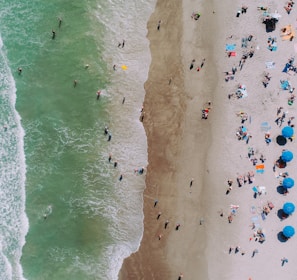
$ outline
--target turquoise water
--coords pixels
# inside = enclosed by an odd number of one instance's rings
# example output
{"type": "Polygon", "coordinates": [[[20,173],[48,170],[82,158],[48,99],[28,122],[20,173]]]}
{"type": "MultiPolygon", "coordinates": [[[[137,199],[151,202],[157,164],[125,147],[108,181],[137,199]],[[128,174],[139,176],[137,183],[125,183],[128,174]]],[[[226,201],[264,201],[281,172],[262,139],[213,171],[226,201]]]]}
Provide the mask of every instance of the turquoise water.
{"type": "Polygon", "coordinates": [[[146,165],[146,138],[139,116],[144,96],[143,85],[147,77],[150,57],[146,35],[146,23],[154,7],[154,1],[94,1],[70,1],[54,0],[46,2],[40,0],[24,1],[0,0],[1,5],[0,18],[0,78],[1,82],[0,93],[1,174],[0,179],[1,208],[0,251],[0,279],[116,279],[123,259],[138,248],[143,229],[142,194],[144,187],[144,177],[133,171],[146,165]],[[104,134],[104,126],[109,127],[112,137],[110,142],[104,134]],[[118,48],[118,43],[125,39],[125,48],[118,48]],[[99,101],[95,97],[99,88],[102,92],[99,101]],[[22,74],[18,73],[17,68],[22,67],[22,74]],[[52,29],[57,34],[53,40],[52,29]],[[63,19],[60,28],[58,18],[63,19]],[[110,153],[113,160],[107,161],[110,153]],[[124,64],[128,70],[121,69],[124,64]],[[118,179],[122,173],[123,181],[118,179]],[[114,167],[115,160],[119,164],[114,167]]]}

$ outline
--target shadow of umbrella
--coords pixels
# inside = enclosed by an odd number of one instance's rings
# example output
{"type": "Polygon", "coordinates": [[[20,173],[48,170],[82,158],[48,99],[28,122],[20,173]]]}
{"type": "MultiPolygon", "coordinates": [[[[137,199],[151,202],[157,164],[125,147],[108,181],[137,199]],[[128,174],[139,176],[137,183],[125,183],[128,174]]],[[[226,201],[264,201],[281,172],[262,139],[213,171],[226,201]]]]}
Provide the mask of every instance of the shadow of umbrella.
{"type": "Polygon", "coordinates": [[[290,216],[288,215],[285,213],[284,213],[283,209],[279,209],[277,212],[277,215],[278,217],[281,221],[288,218],[290,216]]]}
{"type": "Polygon", "coordinates": [[[278,145],[283,146],[287,143],[287,140],[284,136],[280,135],[278,137],[277,135],[276,141],[278,145]]]}
{"type": "Polygon", "coordinates": [[[281,185],[279,185],[279,187],[278,185],[276,189],[278,193],[284,195],[286,192],[286,188],[281,185]]]}
{"type": "Polygon", "coordinates": [[[288,238],[284,236],[282,231],[280,231],[277,235],[278,240],[281,242],[287,242],[288,240],[288,238]]]}
{"type": "Polygon", "coordinates": [[[276,166],[279,168],[285,168],[287,166],[286,162],[284,162],[281,158],[281,156],[276,162],[276,166]]]}

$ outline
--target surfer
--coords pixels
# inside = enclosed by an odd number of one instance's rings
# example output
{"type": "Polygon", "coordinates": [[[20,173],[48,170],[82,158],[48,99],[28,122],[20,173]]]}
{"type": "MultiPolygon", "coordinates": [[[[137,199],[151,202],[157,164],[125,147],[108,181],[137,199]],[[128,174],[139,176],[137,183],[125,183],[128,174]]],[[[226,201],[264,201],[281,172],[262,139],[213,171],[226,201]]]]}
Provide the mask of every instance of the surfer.
{"type": "Polygon", "coordinates": [[[62,18],[59,17],[58,20],[59,24],[59,28],[61,28],[62,22],[62,18]]]}

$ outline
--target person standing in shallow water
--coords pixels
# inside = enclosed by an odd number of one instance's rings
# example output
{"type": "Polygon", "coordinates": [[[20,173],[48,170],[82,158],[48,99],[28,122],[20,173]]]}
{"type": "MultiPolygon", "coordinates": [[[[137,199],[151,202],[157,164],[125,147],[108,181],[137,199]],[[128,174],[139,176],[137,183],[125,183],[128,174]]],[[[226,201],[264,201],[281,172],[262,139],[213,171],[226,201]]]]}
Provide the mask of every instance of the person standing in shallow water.
{"type": "Polygon", "coordinates": [[[52,30],[52,39],[55,39],[56,35],[56,34],[55,30],[52,30]]]}
{"type": "Polygon", "coordinates": [[[58,20],[59,24],[59,28],[61,28],[62,22],[62,18],[59,17],[58,20]]]}

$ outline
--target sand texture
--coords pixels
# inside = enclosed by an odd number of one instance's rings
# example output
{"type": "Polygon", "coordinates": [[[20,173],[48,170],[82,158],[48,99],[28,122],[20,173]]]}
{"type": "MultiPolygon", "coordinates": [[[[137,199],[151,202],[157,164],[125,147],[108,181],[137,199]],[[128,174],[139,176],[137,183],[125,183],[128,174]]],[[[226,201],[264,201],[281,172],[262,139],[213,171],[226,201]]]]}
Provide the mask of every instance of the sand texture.
{"type": "Polygon", "coordinates": [[[139,250],[124,261],[119,279],[178,279],[181,272],[184,279],[234,280],[239,279],[296,279],[297,269],[295,265],[297,241],[296,236],[284,241],[281,233],[284,226],[291,225],[297,228],[297,218],[295,213],[283,219],[281,210],[285,202],[297,203],[297,193],[293,186],[285,196],[280,188],[286,171],[293,180],[297,169],[296,158],[286,164],[285,168],[273,167],[285,148],[297,154],[295,139],[286,139],[286,145],[277,144],[277,138],[282,132],[283,127],[294,124],[296,112],[295,103],[288,105],[288,99],[296,93],[293,89],[297,84],[296,74],[281,72],[288,60],[296,55],[296,39],[283,40],[281,28],[290,24],[296,32],[296,6],[289,15],[284,8],[287,2],[264,1],[247,3],[247,12],[236,17],[237,11],[242,8],[243,3],[231,0],[210,2],[163,0],[158,2],[148,24],[148,35],[152,57],[148,80],[145,85],[146,93],[144,105],[144,125],[148,139],[148,162],[144,200],[144,234],[139,250]],[[258,10],[260,6],[267,7],[270,14],[277,11],[281,16],[273,32],[267,33],[263,22],[263,10],[258,10]],[[236,133],[242,124],[248,130],[243,140],[238,140],[236,133]],[[288,80],[294,93],[281,88],[280,80],[288,80]],[[279,116],[285,113],[283,124],[276,125],[278,107],[283,107],[279,116]],[[239,85],[245,85],[247,96],[242,97],[236,93],[239,85]],[[201,109],[211,107],[208,119],[201,119],[201,109]],[[234,45],[234,55],[228,56],[225,44],[234,45]],[[256,196],[253,187],[265,186],[265,192],[256,196]],[[266,216],[262,210],[269,202],[274,206],[266,216]],[[236,182],[239,176],[247,179],[240,188],[236,182]],[[197,21],[190,17],[193,11],[202,15],[197,21]],[[266,240],[260,244],[258,234],[262,230],[266,240]],[[228,179],[233,180],[232,189],[227,195],[228,179]],[[268,41],[272,41],[277,50],[269,50],[268,41]],[[247,115],[247,120],[241,124],[240,113],[247,115]],[[265,142],[265,134],[269,134],[270,143],[265,142]],[[192,59],[195,59],[193,69],[189,70],[192,59]],[[238,69],[232,76],[232,66],[238,69]],[[287,260],[283,265],[281,260],[284,256],[287,260]],[[261,154],[265,159],[263,164],[260,159],[261,154]],[[249,183],[247,173],[252,174],[249,183]],[[160,19],[160,30],[156,30],[160,19]],[[232,222],[227,221],[231,214],[232,222]],[[165,230],[166,219],[169,223],[165,230]],[[247,53],[247,59],[241,59],[247,53]],[[265,88],[263,82],[269,82],[265,88]],[[248,156],[252,148],[254,153],[248,156]],[[244,40],[252,35],[251,40],[244,40]],[[159,202],[154,206],[156,198],[159,202]],[[273,68],[266,67],[273,64],[273,68]]]}

